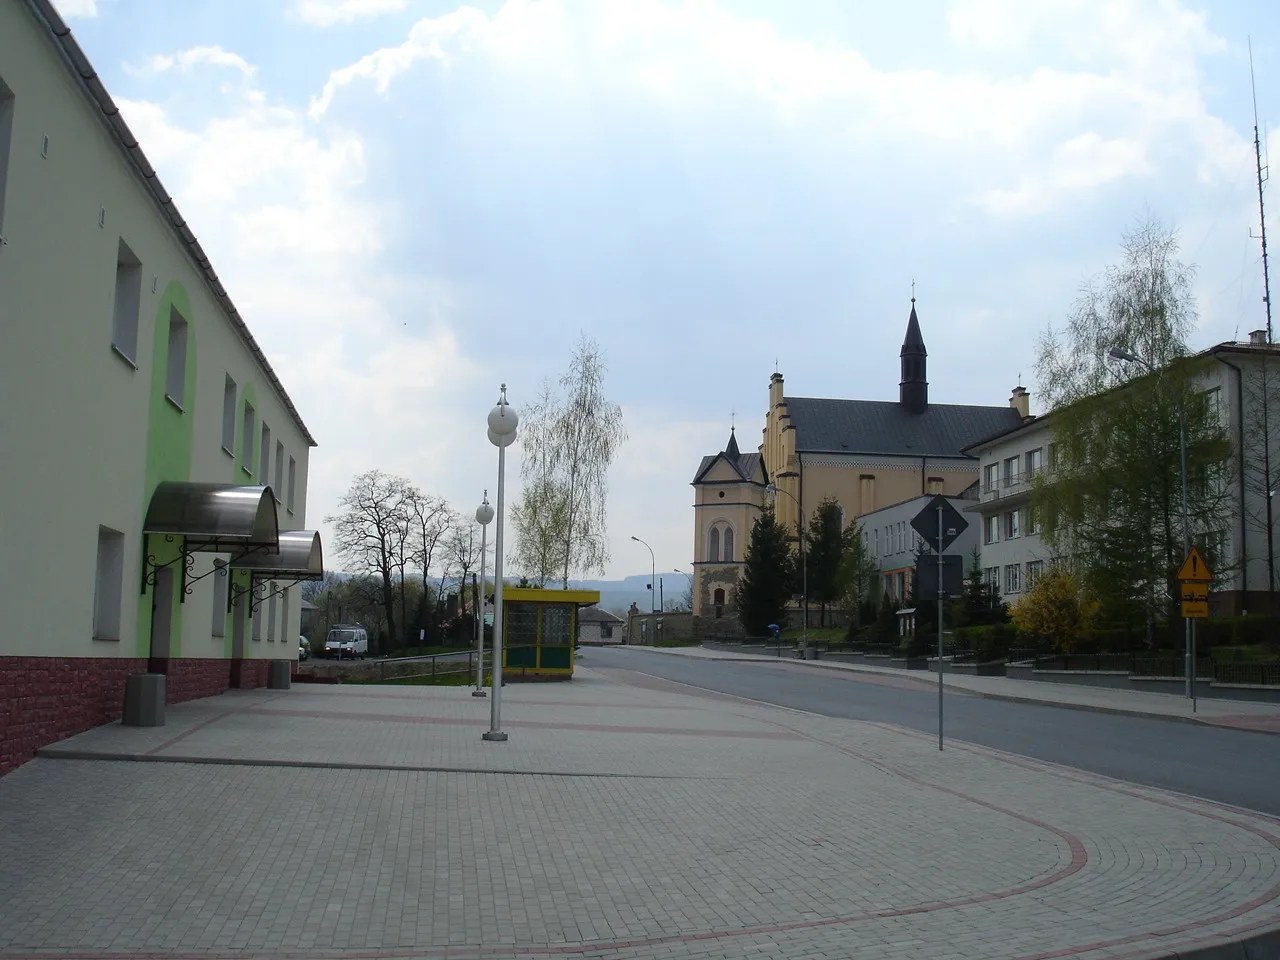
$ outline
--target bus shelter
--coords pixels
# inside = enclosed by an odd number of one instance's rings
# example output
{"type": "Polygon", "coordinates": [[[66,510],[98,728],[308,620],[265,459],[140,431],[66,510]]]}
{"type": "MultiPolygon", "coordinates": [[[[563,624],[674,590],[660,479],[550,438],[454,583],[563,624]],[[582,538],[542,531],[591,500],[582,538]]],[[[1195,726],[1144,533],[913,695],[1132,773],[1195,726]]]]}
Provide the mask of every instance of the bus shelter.
{"type": "Polygon", "coordinates": [[[503,666],[510,678],[561,680],[571,679],[574,667],[579,608],[599,603],[599,591],[525,588],[506,588],[503,597],[503,666]]]}

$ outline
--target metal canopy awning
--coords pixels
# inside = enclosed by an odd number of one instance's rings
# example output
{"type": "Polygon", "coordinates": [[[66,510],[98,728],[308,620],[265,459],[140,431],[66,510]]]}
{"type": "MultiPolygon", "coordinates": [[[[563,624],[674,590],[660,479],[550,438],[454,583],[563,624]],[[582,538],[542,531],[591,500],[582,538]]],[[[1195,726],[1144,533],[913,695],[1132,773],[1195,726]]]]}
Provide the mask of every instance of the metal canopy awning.
{"type": "Polygon", "coordinates": [[[272,555],[257,553],[233,560],[232,566],[239,569],[252,571],[256,578],[291,579],[297,581],[323,579],[324,573],[321,540],[319,533],[313,530],[289,530],[280,532],[278,537],[279,553],[272,555]]]}
{"type": "Polygon", "coordinates": [[[236,552],[256,547],[255,552],[276,554],[279,550],[279,535],[275,501],[269,486],[165,481],[159,484],[152,497],[143,526],[143,533],[184,537],[184,552],[236,552]]]}

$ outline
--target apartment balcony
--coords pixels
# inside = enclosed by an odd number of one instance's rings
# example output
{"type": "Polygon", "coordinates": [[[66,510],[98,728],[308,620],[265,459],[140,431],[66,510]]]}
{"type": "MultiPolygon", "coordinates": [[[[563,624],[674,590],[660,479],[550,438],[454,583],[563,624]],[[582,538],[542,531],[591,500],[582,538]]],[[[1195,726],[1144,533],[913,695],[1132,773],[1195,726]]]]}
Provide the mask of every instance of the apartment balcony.
{"type": "Polygon", "coordinates": [[[994,483],[983,482],[980,491],[980,504],[996,501],[1020,501],[1026,499],[1037,477],[1047,476],[1049,472],[1047,467],[1041,466],[998,478],[994,483]]]}

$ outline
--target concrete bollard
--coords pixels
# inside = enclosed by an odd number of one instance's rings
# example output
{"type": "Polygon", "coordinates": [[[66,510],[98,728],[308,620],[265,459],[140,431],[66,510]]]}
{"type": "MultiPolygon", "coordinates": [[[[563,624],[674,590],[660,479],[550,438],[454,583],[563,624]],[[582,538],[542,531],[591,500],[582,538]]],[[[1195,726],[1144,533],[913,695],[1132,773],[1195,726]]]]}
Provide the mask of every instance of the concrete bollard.
{"type": "Polygon", "coordinates": [[[122,715],[122,724],[128,726],[165,726],[166,677],[162,674],[154,673],[129,675],[126,679],[126,685],[122,715]]]}
{"type": "Polygon", "coordinates": [[[270,661],[268,665],[268,689],[286,690],[291,688],[291,661],[270,661]]]}

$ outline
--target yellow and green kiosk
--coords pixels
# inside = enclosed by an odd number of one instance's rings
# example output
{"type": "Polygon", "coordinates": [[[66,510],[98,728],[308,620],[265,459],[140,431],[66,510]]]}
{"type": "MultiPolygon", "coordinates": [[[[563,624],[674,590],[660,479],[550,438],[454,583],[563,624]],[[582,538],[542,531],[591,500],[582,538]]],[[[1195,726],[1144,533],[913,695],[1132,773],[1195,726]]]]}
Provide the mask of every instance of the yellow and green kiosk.
{"type": "Polygon", "coordinates": [[[572,678],[575,659],[575,644],[578,633],[578,609],[599,603],[600,592],[585,590],[563,590],[508,587],[503,591],[503,669],[508,679],[553,680],[567,680],[572,678]]]}

